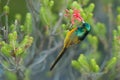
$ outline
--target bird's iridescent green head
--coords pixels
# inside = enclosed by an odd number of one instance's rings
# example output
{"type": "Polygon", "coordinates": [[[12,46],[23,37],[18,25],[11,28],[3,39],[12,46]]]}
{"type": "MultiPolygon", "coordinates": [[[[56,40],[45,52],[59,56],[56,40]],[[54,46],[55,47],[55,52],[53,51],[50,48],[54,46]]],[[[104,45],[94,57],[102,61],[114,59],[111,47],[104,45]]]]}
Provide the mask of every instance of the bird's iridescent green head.
{"type": "Polygon", "coordinates": [[[78,36],[79,40],[82,40],[87,36],[91,29],[91,26],[87,23],[83,23],[81,27],[78,27],[76,31],[75,32],[76,35],[78,36]]]}
{"type": "Polygon", "coordinates": [[[91,30],[91,26],[87,23],[83,23],[82,27],[87,31],[89,32],[91,30]]]}

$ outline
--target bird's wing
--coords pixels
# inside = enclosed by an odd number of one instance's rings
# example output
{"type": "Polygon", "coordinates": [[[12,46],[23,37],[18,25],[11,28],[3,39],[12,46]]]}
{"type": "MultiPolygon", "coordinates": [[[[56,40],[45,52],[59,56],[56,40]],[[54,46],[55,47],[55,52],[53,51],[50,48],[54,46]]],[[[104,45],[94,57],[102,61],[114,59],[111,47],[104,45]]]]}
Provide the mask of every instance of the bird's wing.
{"type": "Polygon", "coordinates": [[[73,39],[74,39],[74,35],[73,37],[74,32],[78,29],[76,28],[74,28],[68,32],[65,38],[64,43],[64,47],[68,48],[71,44],[73,39]]]}

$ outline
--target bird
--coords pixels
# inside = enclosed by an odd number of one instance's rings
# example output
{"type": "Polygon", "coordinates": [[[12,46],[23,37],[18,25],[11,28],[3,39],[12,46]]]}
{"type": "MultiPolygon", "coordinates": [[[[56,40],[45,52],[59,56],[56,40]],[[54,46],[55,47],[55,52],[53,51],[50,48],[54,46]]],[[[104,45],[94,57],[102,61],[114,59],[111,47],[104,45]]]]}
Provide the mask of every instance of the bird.
{"type": "Polygon", "coordinates": [[[64,44],[62,49],[58,55],[55,60],[50,67],[50,70],[51,72],[57,63],[61,58],[69,46],[70,47],[72,45],[81,43],[81,41],[83,41],[88,34],[90,32],[91,28],[90,24],[89,24],[85,22],[84,21],[81,27],[79,26],[80,27],[76,27],[68,31],[64,40],[64,44]]]}

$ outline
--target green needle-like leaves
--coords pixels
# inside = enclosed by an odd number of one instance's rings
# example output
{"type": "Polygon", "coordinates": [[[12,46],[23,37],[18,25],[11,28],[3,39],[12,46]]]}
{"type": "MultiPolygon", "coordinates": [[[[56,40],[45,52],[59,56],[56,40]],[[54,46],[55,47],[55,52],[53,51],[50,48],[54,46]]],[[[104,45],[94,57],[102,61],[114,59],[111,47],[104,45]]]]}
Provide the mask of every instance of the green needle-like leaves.
{"type": "Polygon", "coordinates": [[[96,59],[91,59],[90,62],[92,71],[94,72],[98,72],[100,69],[95,60],[96,59]]]}
{"type": "Polygon", "coordinates": [[[105,69],[106,70],[110,70],[112,67],[113,69],[113,67],[116,63],[117,59],[118,58],[114,57],[112,58],[108,61],[106,66],[105,69]]]}
{"type": "Polygon", "coordinates": [[[95,59],[90,59],[90,62],[87,58],[87,57],[82,54],[81,54],[76,62],[76,60],[73,60],[72,63],[73,67],[74,67],[79,70],[80,70],[80,72],[88,73],[93,72],[93,73],[96,72],[96,73],[99,72],[100,68],[98,64],[96,63],[95,59]]]}

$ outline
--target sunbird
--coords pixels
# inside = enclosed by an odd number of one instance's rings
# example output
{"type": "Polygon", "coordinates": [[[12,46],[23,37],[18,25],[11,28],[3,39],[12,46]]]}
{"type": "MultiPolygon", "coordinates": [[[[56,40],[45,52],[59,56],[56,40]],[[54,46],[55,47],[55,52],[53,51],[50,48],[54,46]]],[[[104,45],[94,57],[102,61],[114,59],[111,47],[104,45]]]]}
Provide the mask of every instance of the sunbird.
{"type": "Polygon", "coordinates": [[[61,51],[53,63],[50,68],[50,71],[54,68],[57,63],[63,55],[69,46],[76,44],[78,44],[82,41],[83,41],[86,36],[87,36],[91,29],[91,27],[88,23],[84,22],[83,23],[81,27],[78,27],[74,28],[67,32],[64,42],[64,43],[63,47],[61,51]]]}

